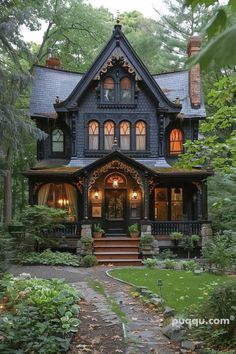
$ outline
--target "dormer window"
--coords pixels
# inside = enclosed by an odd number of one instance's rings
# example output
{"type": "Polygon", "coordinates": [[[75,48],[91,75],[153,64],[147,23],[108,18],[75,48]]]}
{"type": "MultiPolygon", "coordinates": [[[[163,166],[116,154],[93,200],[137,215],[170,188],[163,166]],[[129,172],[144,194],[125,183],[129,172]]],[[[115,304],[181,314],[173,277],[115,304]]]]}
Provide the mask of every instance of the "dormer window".
{"type": "Polygon", "coordinates": [[[103,84],[104,92],[104,98],[103,96],[104,102],[109,102],[113,103],[115,100],[115,88],[114,81],[111,77],[107,77],[104,81],[104,86],[103,84]]]}
{"type": "Polygon", "coordinates": [[[181,130],[177,128],[170,130],[169,145],[169,151],[170,155],[175,155],[182,154],[184,149],[183,146],[183,134],[181,130]]]}
{"type": "Polygon", "coordinates": [[[51,134],[52,148],[52,153],[64,153],[64,134],[62,130],[60,129],[54,129],[51,134]]]}
{"type": "Polygon", "coordinates": [[[132,97],[132,89],[131,80],[129,78],[125,77],[120,82],[120,99],[122,103],[131,103],[132,97]]]}

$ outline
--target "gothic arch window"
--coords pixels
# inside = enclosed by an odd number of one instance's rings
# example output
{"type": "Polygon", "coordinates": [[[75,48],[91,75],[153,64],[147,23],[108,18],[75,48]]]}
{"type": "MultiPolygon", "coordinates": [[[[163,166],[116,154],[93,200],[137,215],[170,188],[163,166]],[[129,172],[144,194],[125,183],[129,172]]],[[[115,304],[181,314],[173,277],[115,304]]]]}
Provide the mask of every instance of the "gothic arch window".
{"type": "Polygon", "coordinates": [[[170,131],[169,140],[169,151],[170,155],[175,155],[182,154],[184,149],[183,148],[183,134],[182,130],[178,129],[179,128],[175,128],[170,131]]]}
{"type": "Polygon", "coordinates": [[[109,77],[106,77],[103,83],[103,96],[104,102],[114,102],[115,100],[115,86],[113,78],[109,77]]]}
{"type": "Polygon", "coordinates": [[[136,141],[136,150],[145,150],[146,148],[146,125],[143,121],[139,121],[137,122],[136,123],[135,129],[136,141]]]}
{"type": "Polygon", "coordinates": [[[107,150],[111,150],[114,142],[114,140],[115,134],[114,136],[115,130],[115,126],[113,121],[106,121],[104,125],[104,149],[107,150]]]}
{"type": "Polygon", "coordinates": [[[63,153],[64,151],[64,134],[62,130],[57,128],[53,130],[51,134],[52,150],[53,153],[63,153]]]}
{"type": "Polygon", "coordinates": [[[122,103],[131,103],[132,97],[132,86],[131,81],[128,77],[124,77],[120,82],[120,99],[122,103]]]}
{"type": "Polygon", "coordinates": [[[99,123],[96,121],[91,121],[89,124],[88,135],[89,133],[89,150],[98,150],[99,148],[99,123]]]}
{"type": "Polygon", "coordinates": [[[121,150],[130,150],[130,123],[128,121],[124,121],[120,123],[120,146],[121,150]]]}

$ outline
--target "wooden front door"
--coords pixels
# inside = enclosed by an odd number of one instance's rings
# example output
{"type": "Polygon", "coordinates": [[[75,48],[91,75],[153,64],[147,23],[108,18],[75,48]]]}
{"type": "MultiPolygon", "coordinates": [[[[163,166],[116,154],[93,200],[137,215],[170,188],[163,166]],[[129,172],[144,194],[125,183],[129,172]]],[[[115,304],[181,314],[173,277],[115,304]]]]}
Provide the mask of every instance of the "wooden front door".
{"type": "Polygon", "coordinates": [[[110,235],[117,236],[122,236],[126,234],[126,217],[127,213],[126,202],[126,190],[114,189],[106,189],[105,192],[105,230],[108,236],[110,235]]]}

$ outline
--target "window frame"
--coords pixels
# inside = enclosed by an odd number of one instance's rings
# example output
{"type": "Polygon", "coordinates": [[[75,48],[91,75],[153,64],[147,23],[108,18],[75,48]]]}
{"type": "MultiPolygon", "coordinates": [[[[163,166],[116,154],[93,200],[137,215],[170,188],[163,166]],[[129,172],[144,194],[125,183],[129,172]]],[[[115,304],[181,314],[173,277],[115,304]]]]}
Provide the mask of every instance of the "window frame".
{"type": "Polygon", "coordinates": [[[119,145],[121,150],[124,151],[128,151],[132,150],[131,145],[131,139],[132,129],[132,125],[130,121],[126,120],[122,120],[119,124],[119,145]],[[129,138],[129,148],[127,149],[123,149],[121,145],[121,141],[123,136],[128,136],[129,138]],[[129,134],[121,134],[121,128],[123,123],[128,123],[129,127],[129,134]]]}
{"type": "Polygon", "coordinates": [[[95,119],[93,119],[89,121],[88,124],[87,132],[88,144],[87,144],[89,152],[90,151],[99,151],[100,149],[100,122],[95,119]],[[90,135],[93,136],[94,136],[94,135],[98,137],[98,145],[97,149],[90,149],[90,135]],[[90,124],[92,123],[97,123],[98,127],[98,134],[90,134],[90,124]]]}
{"type": "Polygon", "coordinates": [[[142,120],[139,120],[134,123],[134,150],[139,152],[146,151],[147,149],[147,124],[146,122],[142,120]],[[145,136],[145,145],[144,149],[137,149],[137,136],[145,136]],[[145,135],[137,134],[136,131],[137,126],[140,122],[144,124],[145,130],[145,135]]]}
{"type": "Polygon", "coordinates": [[[110,151],[112,150],[112,146],[114,142],[116,131],[116,126],[115,122],[111,119],[106,119],[108,120],[104,121],[103,126],[103,147],[104,151],[110,151]],[[110,121],[113,125],[113,142],[110,149],[106,149],[105,146],[105,140],[107,136],[112,136],[112,134],[105,134],[105,128],[107,123],[109,123],[110,121]]]}
{"type": "Polygon", "coordinates": [[[65,155],[65,137],[66,139],[65,133],[60,127],[56,127],[52,129],[50,133],[50,139],[51,145],[50,143],[51,156],[58,157],[56,156],[60,157],[65,155]],[[54,141],[53,138],[53,134],[55,131],[59,131],[61,132],[63,137],[63,141],[61,142],[63,145],[63,150],[61,151],[54,151],[53,148],[53,144],[58,142],[56,141],[54,141]]]}
{"type": "Polygon", "coordinates": [[[123,73],[120,77],[116,77],[115,74],[109,74],[105,76],[101,79],[101,88],[100,103],[103,105],[110,105],[108,106],[116,105],[120,105],[127,106],[134,105],[134,89],[135,87],[134,78],[129,77],[128,75],[123,73]],[[131,94],[130,102],[122,102],[121,97],[121,80],[126,79],[130,80],[130,96],[131,94]],[[114,84],[114,101],[106,101],[105,98],[105,91],[104,84],[107,78],[111,78],[113,80],[114,84]]]}
{"type": "Polygon", "coordinates": [[[184,152],[184,134],[183,130],[179,127],[171,127],[168,132],[168,153],[169,157],[176,157],[183,154],[184,152]],[[182,146],[182,148],[181,152],[171,152],[171,143],[175,141],[176,142],[181,142],[182,146]],[[171,134],[174,130],[178,130],[180,132],[182,140],[171,140],[171,134]]]}

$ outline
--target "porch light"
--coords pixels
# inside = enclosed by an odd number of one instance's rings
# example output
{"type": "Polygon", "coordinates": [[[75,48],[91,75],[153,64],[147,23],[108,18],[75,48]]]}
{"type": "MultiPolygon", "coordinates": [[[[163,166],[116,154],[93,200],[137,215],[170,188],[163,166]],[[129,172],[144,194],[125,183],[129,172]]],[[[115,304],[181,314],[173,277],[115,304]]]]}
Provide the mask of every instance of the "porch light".
{"type": "Polygon", "coordinates": [[[134,191],[133,190],[132,199],[137,200],[137,193],[138,192],[134,191]]]}
{"type": "Polygon", "coordinates": [[[113,182],[112,185],[114,189],[115,187],[115,189],[119,187],[119,185],[118,178],[116,177],[113,178],[113,182]]]}
{"type": "Polygon", "coordinates": [[[99,198],[99,194],[98,191],[95,191],[94,196],[95,199],[98,199],[99,198]]]}
{"type": "Polygon", "coordinates": [[[62,207],[67,206],[69,205],[69,201],[66,199],[60,199],[59,198],[58,203],[61,207],[64,206],[62,207]]]}

